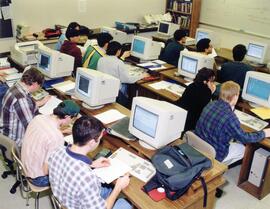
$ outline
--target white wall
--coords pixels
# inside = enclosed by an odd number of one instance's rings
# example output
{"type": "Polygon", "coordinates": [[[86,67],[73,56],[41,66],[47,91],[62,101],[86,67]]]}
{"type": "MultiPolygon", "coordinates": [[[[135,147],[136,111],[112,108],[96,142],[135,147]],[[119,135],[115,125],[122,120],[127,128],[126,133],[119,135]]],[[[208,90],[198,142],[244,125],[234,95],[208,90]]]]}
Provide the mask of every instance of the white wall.
{"type": "MultiPolygon", "coordinates": [[[[55,23],[60,24],[67,25],[72,21],[76,21],[83,25],[93,28],[105,25],[110,26],[114,25],[114,21],[117,20],[125,22],[141,22],[144,14],[157,14],[164,13],[165,9],[165,0],[14,0],[12,3],[12,10],[15,28],[17,24],[25,24],[31,26],[31,31],[36,32],[48,27],[53,27],[55,23]]],[[[14,39],[4,40],[0,40],[0,53],[3,52],[9,51],[9,47],[14,43],[14,39]]]]}
{"type": "Polygon", "coordinates": [[[240,44],[248,45],[246,44],[250,41],[254,41],[268,44],[268,50],[266,56],[266,61],[270,62],[270,39],[257,37],[258,36],[254,36],[238,32],[236,32],[229,30],[223,29],[216,27],[207,26],[203,24],[200,24],[199,27],[206,28],[211,30],[215,32],[215,33],[218,37],[220,42],[220,47],[232,49],[235,45],[240,44]]]}

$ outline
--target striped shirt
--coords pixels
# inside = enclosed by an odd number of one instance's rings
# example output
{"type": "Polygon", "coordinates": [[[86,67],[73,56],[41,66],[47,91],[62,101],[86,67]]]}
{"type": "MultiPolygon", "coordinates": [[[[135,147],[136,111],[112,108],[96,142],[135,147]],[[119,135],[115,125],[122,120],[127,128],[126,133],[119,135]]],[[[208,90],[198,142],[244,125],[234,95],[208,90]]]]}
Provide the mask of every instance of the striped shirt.
{"type": "Polygon", "coordinates": [[[21,146],[21,141],[24,134],[27,126],[29,123],[38,112],[38,108],[36,104],[32,98],[28,90],[19,82],[18,82],[8,90],[5,95],[3,99],[3,105],[0,114],[0,132],[5,135],[14,140],[18,146],[21,146]]]}
{"type": "Polygon", "coordinates": [[[66,208],[71,209],[105,209],[106,207],[105,200],[100,196],[101,190],[101,184],[99,178],[95,175],[90,166],[92,162],[87,156],[81,155],[73,152],[68,148],[61,147],[54,152],[49,158],[49,179],[51,188],[53,193],[66,208]]]}
{"type": "Polygon", "coordinates": [[[228,154],[229,148],[229,143],[233,138],[243,143],[248,143],[257,142],[263,139],[265,135],[263,131],[261,131],[250,133],[245,132],[240,126],[240,122],[228,103],[220,99],[210,103],[204,108],[195,129],[195,133],[201,138],[210,144],[215,148],[216,152],[216,159],[222,162],[228,154]]]}

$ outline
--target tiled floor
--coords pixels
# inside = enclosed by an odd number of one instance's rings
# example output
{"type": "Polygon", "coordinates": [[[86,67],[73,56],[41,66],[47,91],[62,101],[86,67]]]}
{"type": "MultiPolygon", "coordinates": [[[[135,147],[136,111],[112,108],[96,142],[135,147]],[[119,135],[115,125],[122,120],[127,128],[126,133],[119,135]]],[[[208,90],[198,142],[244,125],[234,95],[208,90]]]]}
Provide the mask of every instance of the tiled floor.
{"type": "MultiPolygon", "coordinates": [[[[223,188],[224,192],[223,196],[217,200],[215,209],[270,209],[270,194],[262,200],[258,200],[244,191],[240,189],[236,186],[237,179],[239,174],[240,166],[234,168],[229,170],[225,175],[228,182],[223,188]]],[[[19,189],[16,194],[10,194],[9,192],[10,186],[14,183],[15,179],[13,177],[9,177],[6,179],[2,179],[0,176],[0,209],[9,209],[13,208],[20,209],[34,209],[34,198],[30,198],[30,206],[27,207],[25,204],[27,202],[21,197],[19,189]]],[[[40,209],[52,209],[52,205],[48,196],[44,196],[40,198],[40,209]]],[[[4,169],[2,161],[0,163],[0,173],[1,175],[4,169]]]]}

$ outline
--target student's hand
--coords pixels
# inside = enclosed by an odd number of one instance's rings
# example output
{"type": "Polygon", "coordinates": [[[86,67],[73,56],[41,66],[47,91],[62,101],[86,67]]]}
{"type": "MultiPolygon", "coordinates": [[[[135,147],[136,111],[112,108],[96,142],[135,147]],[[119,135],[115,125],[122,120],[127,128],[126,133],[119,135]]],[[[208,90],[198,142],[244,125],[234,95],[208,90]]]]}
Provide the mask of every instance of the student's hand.
{"type": "Polygon", "coordinates": [[[122,54],[121,59],[123,59],[123,60],[131,55],[131,52],[130,51],[126,51],[122,54]]]}
{"type": "Polygon", "coordinates": [[[263,130],[265,134],[265,137],[270,137],[270,128],[265,129],[263,130]]]}
{"type": "Polygon", "coordinates": [[[211,90],[212,94],[215,92],[216,88],[216,86],[214,82],[208,81],[207,84],[208,88],[211,90]]]}
{"type": "Polygon", "coordinates": [[[51,95],[48,95],[46,96],[42,99],[38,101],[36,101],[37,106],[40,107],[47,103],[48,101],[51,97],[51,95]]]}
{"type": "Polygon", "coordinates": [[[120,188],[118,189],[122,190],[128,186],[130,181],[129,175],[128,173],[123,176],[118,178],[116,181],[115,187],[120,188]]]}
{"type": "Polygon", "coordinates": [[[108,167],[110,164],[110,163],[109,159],[108,159],[104,157],[101,157],[96,160],[92,162],[91,167],[94,168],[108,167]]]}

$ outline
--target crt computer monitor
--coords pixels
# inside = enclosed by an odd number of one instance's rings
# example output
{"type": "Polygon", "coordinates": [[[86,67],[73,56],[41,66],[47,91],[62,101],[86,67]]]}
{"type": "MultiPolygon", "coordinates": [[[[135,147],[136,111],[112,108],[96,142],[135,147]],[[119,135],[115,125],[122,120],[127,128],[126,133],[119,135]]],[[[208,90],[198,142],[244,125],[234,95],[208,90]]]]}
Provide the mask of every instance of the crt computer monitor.
{"type": "Polygon", "coordinates": [[[200,40],[204,38],[207,38],[211,40],[211,44],[215,47],[218,48],[220,45],[220,40],[216,33],[214,31],[202,28],[197,28],[195,37],[195,41],[196,43],[200,40]]]}
{"type": "Polygon", "coordinates": [[[131,39],[126,32],[121,31],[114,28],[103,26],[101,30],[102,33],[108,33],[113,36],[113,41],[116,41],[122,44],[129,43],[131,43],[131,39]]]}
{"type": "Polygon", "coordinates": [[[246,58],[249,61],[259,64],[264,64],[266,60],[265,61],[267,49],[268,45],[264,43],[250,42],[249,44],[248,42],[246,58]]]}
{"type": "Polygon", "coordinates": [[[178,63],[178,73],[188,79],[194,79],[199,70],[205,67],[212,69],[213,69],[214,63],[214,58],[208,56],[200,53],[189,51],[184,50],[182,51],[181,51],[178,63]]]}
{"type": "Polygon", "coordinates": [[[159,23],[158,30],[158,34],[164,35],[167,36],[172,36],[177,29],[179,29],[179,25],[177,24],[172,23],[163,21],[160,21],[159,23]]]}
{"type": "Polygon", "coordinates": [[[130,119],[129,126],[129,132],[139,139],[140,144],[145,147],[151,149],[158,149],[166,145],[179,138],[184,128],[185,123],[187,114],[187,111],[177,106],[167,102],[144,97],[134,97],[133,99],[130,119]]]}
{"type": "Polygon", "coordinates": [[[57,78],[66,76],[70,76],[73,70],[74,66],[74,57],[60,52],[49,48],[45,46],[41,46],[39,49],[37,66],[38,70],[42,72],[46,77],[51,78],[57,78]]]}
{"type": "Polygon", "coordinates": [[[256,105],[263,106],[270,108],[270,74],[258,72],[250,71],[246,74],[243,90],[242,93],[242,98],[250,102],[252,106],[256,105]]]}
{"type": "Polygon", "coordinates": [[[75,86],[75,97],[83,101],[83,104],[86,108],[93,109],[99,108],[106,104],[115,102],[118,95],[119,90],[120,86],[120,80],[108,74],[103,73],[99,71],[93,70],[86,68],[78,68],[77,70],[75,86]]]}
{"type": "Polygon", "coordinates": [[[161,48],[163,44],[159,42],[153,41],[151,39],[144,37],[138,36],[134,36],[131,47],[131,55],[138,58],[142,60],[151,60],[158,59],[158,57],[160,54],[161,48]]]}

